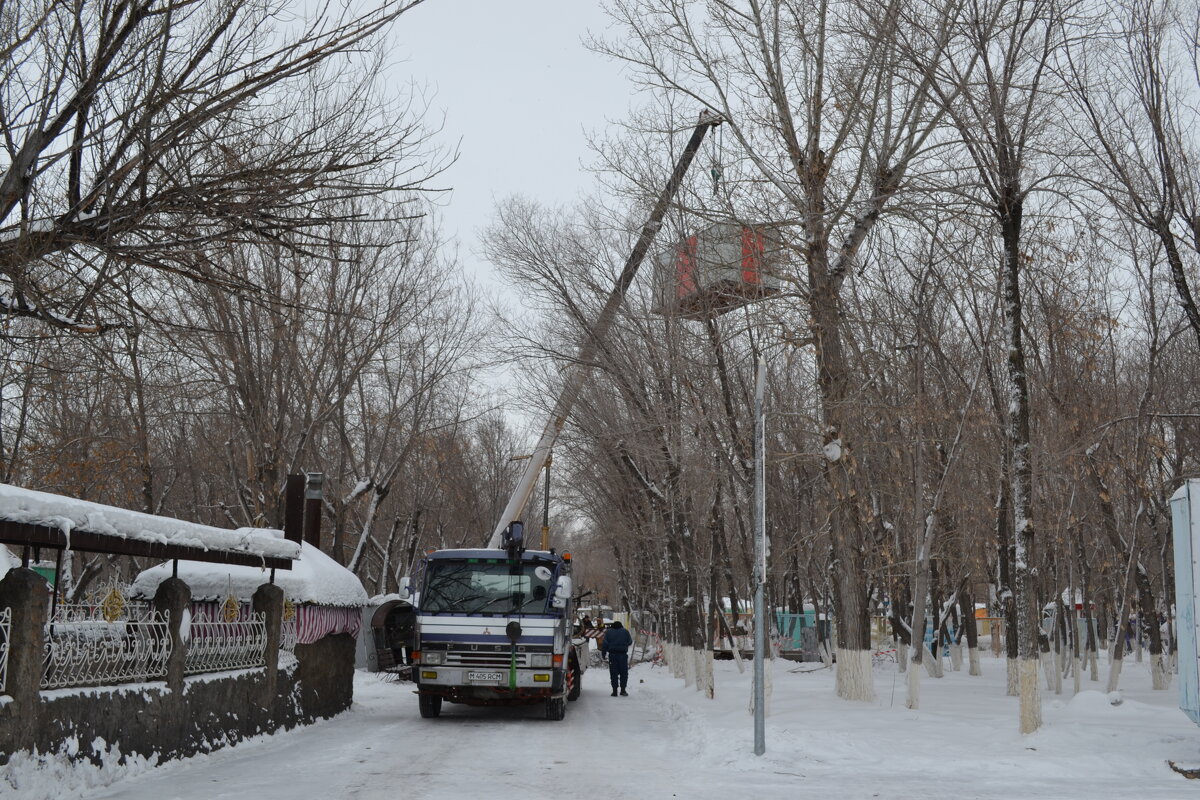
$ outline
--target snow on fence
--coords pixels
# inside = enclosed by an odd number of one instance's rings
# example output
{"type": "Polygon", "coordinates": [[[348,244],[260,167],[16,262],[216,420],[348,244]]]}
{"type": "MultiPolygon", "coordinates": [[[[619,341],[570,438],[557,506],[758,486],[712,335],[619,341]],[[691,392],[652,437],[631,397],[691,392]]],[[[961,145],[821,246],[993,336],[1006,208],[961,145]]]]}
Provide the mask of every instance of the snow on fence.
{"type": "Polygon", "coordinates": [[[265,613],[244,613],[234,620],[193,618],[189,627],[185,665],[185,674],[192,674],[266,666],[267,625],[265,613]]]}
{"type": "Polygon", "coordinates": [[[6,690],[7,669],[10,634],[11,626],[11,608],[4,608],[0,613],[0,694],[4,694],[6,690]]]}
{"type": "Polygon", "coordinates": [[[41,688],[47,689],[119,683],[164,678],[171,650],[167,616],[147,605],[127,604],[117,616],[104,607],[91,604],[60,604],[47,626],[44,649],[44,666],[41,688]]]}

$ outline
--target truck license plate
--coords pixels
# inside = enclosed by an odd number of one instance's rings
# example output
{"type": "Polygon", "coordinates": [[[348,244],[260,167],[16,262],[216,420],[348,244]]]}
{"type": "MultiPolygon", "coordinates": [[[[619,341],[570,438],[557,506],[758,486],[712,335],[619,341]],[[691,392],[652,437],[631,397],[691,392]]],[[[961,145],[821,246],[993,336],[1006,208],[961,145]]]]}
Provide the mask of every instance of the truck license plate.
{"type": "Polygon", "coordinates": [[[470,671],[467,675],[468,681],[481,681],[498,682],[504,680],[504,673],[497,671],[470,671]]]}

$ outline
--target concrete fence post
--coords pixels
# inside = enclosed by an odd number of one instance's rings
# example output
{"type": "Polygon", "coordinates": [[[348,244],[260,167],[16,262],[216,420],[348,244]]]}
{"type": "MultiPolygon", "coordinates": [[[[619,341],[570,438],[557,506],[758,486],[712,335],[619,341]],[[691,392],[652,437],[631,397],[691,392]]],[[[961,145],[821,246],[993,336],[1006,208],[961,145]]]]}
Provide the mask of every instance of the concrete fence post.
{"type": "Polygon", "coordinates": [[[48,619],[50,592],[46,579],[31,569],[20,567],[11,569],[0,582],[0,608],[10,608],[12,612],[5,693],[12,697],[14,717],[19,729],[35,730],[41,703],[40,686],[45,666],[45,629],[48,619]]]}
{"type": "Polygon", "coordinates": [[[154,608],[160,613],[166,613],[168,621],[168,634],[171,639],[171,651],[167,662],[166,681],[170,693],[182,692],[186,666],[187,646],[183,638],[182,629],[185,613],[190,601],[190,587],[180,578],[168,578],[160,583],[153,601],[154,608]]]}
{"type": "Polygon", "coordinates": [[[277,691],[277,675],[278,671],[284,596],[282,588],[273,584],[262,584],[255,592],[252,598],[252,608],[254,613],[265,613],[267,639],[265,656],[266,664],[266,679],[264,707],[271,707],[277,691]]]}

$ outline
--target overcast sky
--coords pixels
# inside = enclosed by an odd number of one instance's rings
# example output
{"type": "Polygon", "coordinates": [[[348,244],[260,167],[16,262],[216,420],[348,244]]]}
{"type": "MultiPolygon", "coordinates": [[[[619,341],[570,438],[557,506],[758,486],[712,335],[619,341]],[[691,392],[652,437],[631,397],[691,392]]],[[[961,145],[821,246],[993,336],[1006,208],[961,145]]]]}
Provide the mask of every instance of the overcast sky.
{"type": "Polygon", "coordinates": [[[607,120],[622,118],[631,101],[631,88],[619,65],[586,49],[581,41],[588,31],[604,32],[608,23],[598,0],[429,0],[402,17],[395,35],[398,80],[413,80],[433,92],[433,119],[446,115],[441,141],[460,150],[459,160],[441,180],[454,190],[442,209],[445,232],[459,239],[461,258],[470,272],[479,276],[483,287],[495,289],[494,278],[478,252],[477,235],[489,223],[495,202],[515,193],[553,204],[570,203],[591,179],[580,168],[591,159],[586,135],[603,130],[607,120]]]}

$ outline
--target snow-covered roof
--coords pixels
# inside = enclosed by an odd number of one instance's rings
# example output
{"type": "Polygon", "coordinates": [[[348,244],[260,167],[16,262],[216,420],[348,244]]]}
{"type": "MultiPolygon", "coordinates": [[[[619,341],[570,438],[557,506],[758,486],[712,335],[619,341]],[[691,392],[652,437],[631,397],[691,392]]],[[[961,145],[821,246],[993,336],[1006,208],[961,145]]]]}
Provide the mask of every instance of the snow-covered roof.
{"type": "Polygon", "coordinates": [[[283,532],[275,529],[253,528],[226,529],[35,491],[0,483],[0,521],[44,526],[61,531],[69,548],[73,531],[120,540],[187,548],[202,552],[219,551],[259,557],[288,559],[298,557],[299,544],[285,539],[283,532]]]}
{"type": "MultiPolygon", "coordinates": [[[[274,583],[283,589],[285,596],[293,602],[332,606],[361,607],[368,604],[368,593],[354,574],[312,545],[304,543],[300,557],[292,562],[292,569],[276,571],[274,583]]],[[[190,562],[179,562],[178,577],[190,586],[192,601],[220,601],[232,593],[241,601],[249,601],[258,588],[269,581],[269,571],[258,567],[190,562]]],[[[132,584],[132,595],[152,598],[161,582],[172,576],[173,568],[168,562],[146,570],[139,574],[132,584]]]]}

